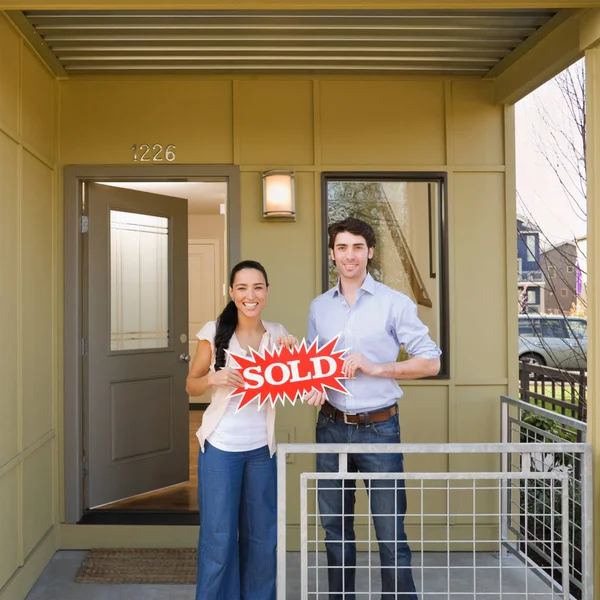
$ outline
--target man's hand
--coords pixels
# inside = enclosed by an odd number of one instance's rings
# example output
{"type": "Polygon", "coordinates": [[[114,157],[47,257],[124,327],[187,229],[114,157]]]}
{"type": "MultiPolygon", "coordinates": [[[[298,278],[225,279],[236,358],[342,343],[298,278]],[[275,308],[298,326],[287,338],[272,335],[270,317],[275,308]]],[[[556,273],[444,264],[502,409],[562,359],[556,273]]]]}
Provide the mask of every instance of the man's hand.
{"type": "Polygon", "coordinates": [[[314,406],[319,406],[323,404],[327,399],[326,394],[313,389],[305,394],[303,400],[308,404],[314,406]]]}
{"type": "Polygon", "coordinates": [[[342,367],[342,371],[347,378],[354,378],[358,369],[368,375],[374,376],[378,376],[380,371],[380,365],[377,364],[371,361],[358,352],[347,357],[346,358],[342,367]]]}

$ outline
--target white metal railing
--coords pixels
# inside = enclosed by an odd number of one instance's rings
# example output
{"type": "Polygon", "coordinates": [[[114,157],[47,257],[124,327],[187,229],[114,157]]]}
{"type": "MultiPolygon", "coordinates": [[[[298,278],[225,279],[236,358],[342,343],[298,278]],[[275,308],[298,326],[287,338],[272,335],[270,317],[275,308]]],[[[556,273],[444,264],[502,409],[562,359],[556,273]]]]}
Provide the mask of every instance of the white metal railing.
{"type": "MultiPolygon", "coordinates": [[[[527,465],[523,465],[524,458],[506,453],[502,455],[501,469],[506,472],[518,472],[526,467],[535,472],[562,472],[566,474],[569,488],[569,578],[571,587],[580,595],[585,585],[585,572],[582,557],[584,538],[592,535],[584,519],[583,503],[584,483],[586,473],[582,455],[574,449],[575,443],[564,451],[534,453],[529,456],[527,465]]],[[[552,565],[557,558],[545,539],[545,534],[552,525],[549,489],[543,486],[534,493],[530,489],[527,495],[508,488],[504,491],[502,500],[503,524],[503,534],[507,542],[506,547],[512,552],[522,557],[527,553],[530,558],[540,564],[552,565]],[[538,514],[534,517],[525,513],[530,505],[537,505],[538,514]]],[[[577,440],[586,440],[587,432],[586,423],[524,401],[501,396],[501,441],[506,444],[517,443],[538,443],[563,444],[577,440]]]]}
{"type": "MultiPolygon", "coordinates": [[[[566,470],[539,470],[532,467],[540,456],[574,455],[580,461],[582,470],[581,507],[584,523],[581,548],[582,584],[575,594],[584,600],[593,600],[591,448],[586,444],[558,443],[504,443],[500,444],[283,444],[278,446],[278,563],[277,600],[320,600],[329,597],[326,583],[328,568],[322,550],[324,541],[317,498],[327,481],[342,480],[358,489],[357,480],[387,482],[390,490],[406,485],[409,505],[405,517],[413,559],[412,569],[417,590],[423,598],[476,598],[479,593],[515,599],[518,592],[523,599],[558,595],[568,600],[574,587],[570,585],[571,558],[570,521],[573,498],[570,472],[566,470]],[[300,491],[300,533],[299,588],[287,586],[286,570],[288,566],[287,539],[288,515],[287,496],[289,456],[305,454],[314,455],[319,453],[338,454],[340,467],[336,473],[294,473],[300,491]],[[544,569],[533,561],[527,543],[518,551],[514,551],[519,537],[509,526],[523,518],[532,520],[547,519],[551,525],[543,542],[550,551],[550,565],[544,569]],[[410,471],[405,473],[349,473],[346,467],[349,453],[403,453],[410,471]],[[458,457],[468,469],[445,472],[410,472],[411,456],[440,454],[453,459],[458,457]],[[522,506],[515,498],[540,493],[549,494],[550,503],[522,506]],[[520,469],[488,469],[489,464],[520,465],[520,469]],[[481,460],[486,463],[486,469],[475,470],[481,460]]],[[[377,591],[381,566],[377,557],[377,541],[369,524],[373,515],[368,501],[364,510],[360,509],[353,516],[368,522],[355,524],[356,539],[340,542],[356,545],[359,557],[356,569],[356,591],[339,597],[371,598],[377,591]]],[[[526,527],[523,540],[528,543],[526,527]]],[[[402,591],[393,597],[403,598],[402,591]]]]}

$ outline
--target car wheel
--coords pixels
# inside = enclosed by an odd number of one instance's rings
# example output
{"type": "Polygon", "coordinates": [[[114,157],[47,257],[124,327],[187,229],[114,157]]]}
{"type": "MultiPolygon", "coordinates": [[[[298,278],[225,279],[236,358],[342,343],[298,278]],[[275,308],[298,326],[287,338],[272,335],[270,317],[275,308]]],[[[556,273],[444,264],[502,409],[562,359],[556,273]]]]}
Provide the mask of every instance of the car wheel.
{"type": "Polygon", "coordinates": [[[532,353],[526,353],[519,357],[520,361],[528,364],[542,366],[546,366],[546,362],[543,357],[538,354],[532,353]]]}

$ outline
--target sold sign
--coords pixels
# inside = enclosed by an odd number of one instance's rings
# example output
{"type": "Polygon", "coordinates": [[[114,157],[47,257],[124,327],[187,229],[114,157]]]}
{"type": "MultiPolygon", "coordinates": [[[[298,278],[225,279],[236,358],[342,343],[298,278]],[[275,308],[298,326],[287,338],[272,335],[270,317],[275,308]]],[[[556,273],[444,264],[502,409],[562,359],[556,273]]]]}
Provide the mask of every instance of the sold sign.
{"type": "Polygon", "coordinates": [[[308,348],[304,339],[298,347],[290,349],[283,347],[265,351],[264,355],[250,349],[250,357],[229,353],[238,365],[246,385],[235,389],[229,396],[241,395],[237,410],[240,410],[257,398],[259,407],[269,400],[274,407],[278,400],[283,404],[286,398],[293,404],[307,392],[314,390],[324,393],[326,387],[347,394],[349,393],[339,379],[347,378],[342,371],[344,360],[342,356],[347,350],[334,351],[339,335],[321,348],[317,348],[317,339],[308,348]]]}

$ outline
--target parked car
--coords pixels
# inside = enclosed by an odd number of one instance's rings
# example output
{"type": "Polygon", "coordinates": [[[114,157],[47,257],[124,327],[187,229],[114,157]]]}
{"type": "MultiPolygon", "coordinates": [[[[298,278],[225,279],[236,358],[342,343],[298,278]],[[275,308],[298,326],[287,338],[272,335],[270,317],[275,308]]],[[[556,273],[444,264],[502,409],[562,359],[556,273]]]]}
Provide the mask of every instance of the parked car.
{"type": "Polygon", "coordinates": [[[535,364],[570,370],[587,369],[587,322],[585,318],[557,315],[519,314],[519,360],[535,364]]]}

